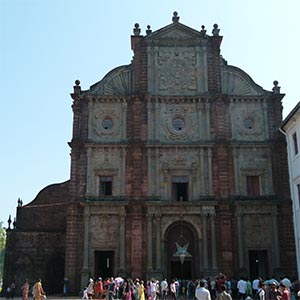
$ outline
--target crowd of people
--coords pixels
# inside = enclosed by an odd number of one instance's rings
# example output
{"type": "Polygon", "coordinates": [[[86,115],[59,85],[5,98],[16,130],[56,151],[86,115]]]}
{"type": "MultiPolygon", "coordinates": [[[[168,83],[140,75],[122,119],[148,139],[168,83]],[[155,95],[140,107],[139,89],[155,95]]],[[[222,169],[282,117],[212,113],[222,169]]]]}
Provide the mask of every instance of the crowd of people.
{"type": "MultiPolygon", "coordinates": [[[[30,290],[30,286],[27,278],[21,287],[22,295],[22,300],[28,300],[30,296],[30,292],[31,291],[32,296],[33,300],[41,300],[46,298],[46,294],[42,286],[42,280],[39,278],[34,284],[30,290]]],[[[6,299],[13,299],[15,296],[16,285],[13,281],[6,289],[6,299]]]]}
{"type": "Polygon", "coordinates": [[[286,277],[280,278],[280,281],[273,278],[265,280],[260,276],[252,281],[246,278],[242,277],[237,280],[233,278],[228,279],[225,274],[220,273],[216,276],[209,278],[193,280],[182,280],[175,278],[168,282],[166,278],[160,281],[153,278],[145,282],[139,278],[131,279],[115,278],[111,277],[104,280],[100,277],[94,280],[91,277],[83,293],[82,299],[131,300],[202,300],[294,300],[300,299],[300,285],[298,280],[292,281],[286,277]]]}

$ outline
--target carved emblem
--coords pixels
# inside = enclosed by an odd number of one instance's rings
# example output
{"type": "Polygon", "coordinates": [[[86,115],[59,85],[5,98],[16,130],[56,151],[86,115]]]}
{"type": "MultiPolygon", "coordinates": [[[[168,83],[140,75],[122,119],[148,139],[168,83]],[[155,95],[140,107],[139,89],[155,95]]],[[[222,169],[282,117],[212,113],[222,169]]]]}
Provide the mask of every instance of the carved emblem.
{"type": "Polygon", "coordinates": [[[118,113],[116,111],[112,110],[99,110],[95,115],[93,121],[93,128],[95,132],[98,136],[110,136],[118,134],[120,130],[120,117],[118,113]]]}
{"type": "Polygon", "coordinates": [[[238,131],[241,136],[252,135],[260,135],[263,133],[262,118],[260,113],[256,110],[252,110],[254,111],[245,112],[238,116],[237,119],[238,127],[238,131]]]}
{"type": "Polygon", "coordinates": [[[196,69],[196,58],[194,52],[176,48],[171,50],[163,50],[159,52],[158,57],[158,65],[159,79],[158,90],[169,90],[171,94],[174,90],[176,95],[180,90],[181,94],[185,90],[197,90],[196,69]]]}

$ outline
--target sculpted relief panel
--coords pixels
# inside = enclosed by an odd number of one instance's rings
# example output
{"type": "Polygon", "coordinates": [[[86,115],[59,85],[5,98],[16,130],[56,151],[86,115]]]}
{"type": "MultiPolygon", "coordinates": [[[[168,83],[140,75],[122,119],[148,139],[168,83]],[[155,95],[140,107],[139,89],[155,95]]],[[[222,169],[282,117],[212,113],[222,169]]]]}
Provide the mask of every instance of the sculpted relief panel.
{"type": "Polygon", "coordinates": [[[195,95],[198,93],[207,91],[206,84],[207,77],[206,74],[207,70],[206,63],[206,55],[201,47],[157,47],[148,47],[148,84],[149,92],[158,95],[195,95]]]}
{"type": "Polygon", "coordinates": [[[114,102],[98,102],[96,103],[90,103],[89,110],[89,139],[96,141],[101,141],[108,142],[121,140],[124,136],[124,125],[126,114],[126,103],[114,102]]]}
{"type": "Polygon", "coordinates": [[[190,51],[187,49],[170,49],[166,50],[161,50],[158,54],[158,72],[159,76],[158,87],[159,91],[175,91],[176,94],[181,92],[185,90],[197,90],[196,58],[195,53],[190,51]]]}
{"type": "Polygon", "coordinates": [[[119,220],[118,216],[106,215],[95,215],[90,217],[90,237],[92,246],[112,247],[116,247],[119,240],[119,233],[120,229],[119,220]]]}
{"type": "Polygon", "coordinates": [[[197,114],[196,109],[194,104],[187,105],[181,104],[166,104],[162,106],[161,113],[161,121],[162,125],[161,128],[163,136],[163,140],[170,141],[193,141],[197,140],[198,135],[197,124],[197,114]]]}
{"type": "Polygon", "coordinates": [[[267,116],[267,111],[264,103],[256,101],[250,102],[236,101],[238,102],[231,102],[230,106],[232,137],[235,140],[248,140],[246,141],[264,140],[268,137],[267,116]]]}

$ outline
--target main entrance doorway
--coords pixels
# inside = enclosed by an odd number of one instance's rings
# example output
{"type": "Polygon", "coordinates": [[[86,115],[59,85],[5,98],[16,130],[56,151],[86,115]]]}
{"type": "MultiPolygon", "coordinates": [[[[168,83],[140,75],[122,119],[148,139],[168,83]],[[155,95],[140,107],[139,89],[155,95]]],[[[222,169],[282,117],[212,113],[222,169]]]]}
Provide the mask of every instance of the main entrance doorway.
{"type": "Polygon", "coordinates": [[[266,250],[249,250],[249,261],[250,277],[252,280],[258,277],[258,276],[262,276],[263,278],[267,278],[269,277],[268,258],[268,251],[266,250]]]}
{"type": "Polygon", "coordinates": [[[170,266],[170,278],[190,279],[192,279],[193,278],[192,273],[192,265],[191,267],[192,262],[190,261],[184,261],[184,263],[182,263],[179,261],[171,261],[170,266]]]}
{"type": "Polygon", "coordinates": [[[112,251],[95,251],[95,259],[94,270],[94,274],[96,278],[101,277],[103,278],[110,277],[114,276],[113,272],[114,268],[114,252],[112,251]]]}
{"type": "Polygon", "coordinates": [[[199,263],[198,246],[196,242],[198,240],[196,236],[196,232],[194,228],[190,223],[183,221],[179,221],[172,224],[166,231],[165,244],[166,253],[165,254],[166,260],[166,264],[167,276],[169,280],[173,278],[184,279],[189,279],[194,278],[198,271],[199,263]]]}

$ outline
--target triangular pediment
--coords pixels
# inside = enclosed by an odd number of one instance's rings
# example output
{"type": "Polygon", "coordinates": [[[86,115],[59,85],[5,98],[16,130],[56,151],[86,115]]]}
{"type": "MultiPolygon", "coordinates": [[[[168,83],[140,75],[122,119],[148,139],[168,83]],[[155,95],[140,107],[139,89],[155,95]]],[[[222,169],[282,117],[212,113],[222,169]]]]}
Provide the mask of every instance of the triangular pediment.
{"type": "Polygon", "coordinates": [[[198,39],[203,38],[207,35],[204,35],[200,32],[180,23],[173,23],[158,30],[152,33],[146,37],[147,40],[170,39],[185,39],[183,40],[190,39],[198,39]]]}

